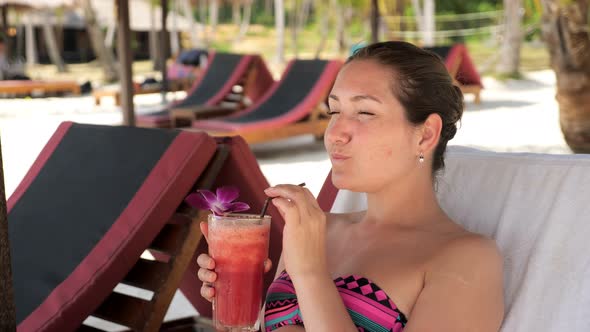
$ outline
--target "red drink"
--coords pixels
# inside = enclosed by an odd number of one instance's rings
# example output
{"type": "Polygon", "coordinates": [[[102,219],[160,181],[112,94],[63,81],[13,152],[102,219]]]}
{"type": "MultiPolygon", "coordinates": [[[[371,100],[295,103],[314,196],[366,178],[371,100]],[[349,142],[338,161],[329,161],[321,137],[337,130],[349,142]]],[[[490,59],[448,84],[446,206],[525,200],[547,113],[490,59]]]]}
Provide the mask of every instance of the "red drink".
{"type": "Polygon", "coordinates": [[[264,262],[268,255],[268,249],[270,226],[270,216],[266,216],[262,220],[258,215],[235,214],[227,216],[217,216],[209,215],[208,232],[209,253],[216,263],[215,270],[217,277],[215,284],[214,314],[213,318],[217,329],[221,331],[253,331],[261,309],[264,266],[264,262]]]}

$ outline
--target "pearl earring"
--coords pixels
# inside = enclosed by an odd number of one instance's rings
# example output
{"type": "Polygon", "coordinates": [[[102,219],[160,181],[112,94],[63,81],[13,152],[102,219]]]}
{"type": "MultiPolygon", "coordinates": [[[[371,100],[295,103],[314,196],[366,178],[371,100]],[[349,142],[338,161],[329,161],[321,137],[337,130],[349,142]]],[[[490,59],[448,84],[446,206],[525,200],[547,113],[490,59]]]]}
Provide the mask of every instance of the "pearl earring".
{"type": "Polygon", "coordinates": [[[424,161],[424,155],[421,153],[420,152],[419,159],[419,163],[423,163],[424,161]]]}

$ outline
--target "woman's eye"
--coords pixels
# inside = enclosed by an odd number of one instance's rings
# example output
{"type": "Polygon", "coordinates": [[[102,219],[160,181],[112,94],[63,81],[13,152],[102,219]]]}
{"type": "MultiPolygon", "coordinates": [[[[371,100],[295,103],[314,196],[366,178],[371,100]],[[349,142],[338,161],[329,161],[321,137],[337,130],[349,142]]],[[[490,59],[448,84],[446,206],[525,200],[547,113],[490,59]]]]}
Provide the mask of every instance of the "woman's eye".
{"type": "Polygon", "coordinates": [[[365,111],[359,111],[358,114],[363,115],[374,116],[375,114],[371,112],[365,111]]]}
{"type": "Polygon", "coordinates": [[[331,116],[335,114],[337,114],[340,112],[329,110],[325,113],[330,116],[331,116]]]}

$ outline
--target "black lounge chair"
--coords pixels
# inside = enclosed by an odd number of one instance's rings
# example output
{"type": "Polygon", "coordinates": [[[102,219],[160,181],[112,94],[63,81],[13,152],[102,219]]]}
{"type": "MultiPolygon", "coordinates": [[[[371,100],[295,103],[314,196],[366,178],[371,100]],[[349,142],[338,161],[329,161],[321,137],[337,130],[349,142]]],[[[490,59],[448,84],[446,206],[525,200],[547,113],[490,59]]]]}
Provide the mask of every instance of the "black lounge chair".
{"type": "Polygon", "coordinates": [[[82,324],[88,316],[101,318],[140,331],[158,331],[167,308],[195,251],[201,236],[197,219],[204,217],[182,207],[184,197],[194,188],[210,188],[227,155],[227,147],[204,134],[180,131],[86,125],[67,122],[60,125],[7,203],[9,236],[11,248],[14,292],[18,331],[52,331],[95,330],[82,324]],[[112,291],[120,283],[154,292],[149,300],[112,291]],[[145,250],[151,250],[155,260],[139,258],[145,250]]]}
{"type": "MultiPolygon", "coordinates": [[[[137,116],[137,125],[143,127],[171,128],[170,112],[173,109],[191,109],[197,111],[203,118],[215,116],[226,115],[243,108],[258,100],[274,82],[269,71],[261,57],[257,55],[243,55],[217,52],[209,55],[209,63],[204,72],[187,93],[185,98],[168,106],[163,110],[137,116]]],[[[177,127],[183,123],[176,123],[177,127]]],[[[190,122],[184,124],[190,125],[190,122]]]]}
{"type": "Polygon", "coordinates": [[[317,137],[321,137],[329,121],[325,114],[327,96],[342,64],[336,60],[292,60],[288,65],[280,81],[274,83],[267,93],[256,103],[245,109],[229,116],[217,119],[207,120],[198,120],[197,116],[185,113],[177,114],[173,111],[173,115],[193,121],[191,130],[203,130],[214,136],[240,135],[249,143],[255,143],[305,134],[312,134],[317,137]]]}

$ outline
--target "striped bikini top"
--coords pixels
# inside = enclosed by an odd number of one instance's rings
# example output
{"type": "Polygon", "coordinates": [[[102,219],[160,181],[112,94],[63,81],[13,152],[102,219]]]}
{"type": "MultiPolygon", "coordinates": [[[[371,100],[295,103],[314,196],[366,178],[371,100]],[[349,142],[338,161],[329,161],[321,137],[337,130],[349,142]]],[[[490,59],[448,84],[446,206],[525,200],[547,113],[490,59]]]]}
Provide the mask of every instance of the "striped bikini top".
{"type": "MultiPolygon", "coordinates": [[[[374,332],[401,332],[407,323],[405,315],[401,312],[385,292],[378,286],[366,278],[354,275],[343,277],[338,277],[334,281],[345,306],[359,331],[374,332]]],[[[303,325],[303,321],[292,281],[284,270],[277,279],[271,284],[266,298],[265,319],[265,326],[266,332],[272,331],[286,325],[303,325]]]]}

